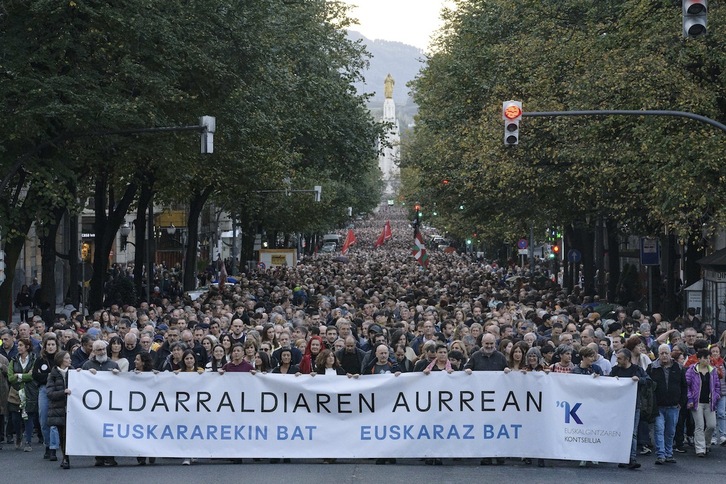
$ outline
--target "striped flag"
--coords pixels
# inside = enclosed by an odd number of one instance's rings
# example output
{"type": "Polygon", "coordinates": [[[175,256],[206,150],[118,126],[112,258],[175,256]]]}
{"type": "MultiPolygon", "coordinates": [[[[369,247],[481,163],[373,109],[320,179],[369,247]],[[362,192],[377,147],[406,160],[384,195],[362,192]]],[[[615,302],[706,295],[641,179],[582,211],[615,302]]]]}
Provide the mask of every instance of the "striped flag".
{"type": "Polygon", "coordinates": [[[428,267],[429,260],[423,240],[420,232],[417,229],[414,236],[414,244],[412,254],[419,264],[424,267],[428,267]]]}

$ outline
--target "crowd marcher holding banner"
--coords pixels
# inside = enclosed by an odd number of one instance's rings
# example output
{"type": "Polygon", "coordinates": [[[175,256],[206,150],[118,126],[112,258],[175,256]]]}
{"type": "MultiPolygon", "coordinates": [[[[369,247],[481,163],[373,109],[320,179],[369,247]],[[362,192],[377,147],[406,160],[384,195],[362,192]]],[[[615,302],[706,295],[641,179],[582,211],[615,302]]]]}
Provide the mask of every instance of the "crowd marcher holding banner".
{"type": "Polygon", "coordinates": [[[26,338],[20,338],[17,342],[18,353],[9,364],[7,372],[10,387],[8,399],[8,412],[15,436],[15,446],[18,450],[22,448],[26,452],[32,452],[31,442],[33,431],[34,421],[37,416],[38,408],[38,387],[32,376],[32,371],[36,358],[32,350],[32,342],[26,338]],[[22,443],[23,434],[26,442],[22,443]]]}
{"type": "Polygon", "coordinates": [[[117,336],[113,336],[109,341],[107,348],[107,352],[110,360],[115,362],[119,366],[119,370],[123,372],[129,371],[129,361],[124,357],[122,353],[124,345],[123,340],[117,336]]]}
{"type": "Polygon", "coordinates": [[[435,358],[422,370],[424,374],[428,375],[433,371],[445,371],[450,374],[454,371],[449,360],[449,352],[447,346],[443,342],[435,345],[435,358]]]}
{"type": "Polygon", "coordinates": [[[313,372],[316,359],[323,347],[323,340],[318,336],[312,336],[307,342],[303,356],[299,366],[301,374],[309,374],[313,372]]]}
{"type": "Polygon", "coordinates": [[[292,364],[292,349],[283,347],[280,351],[279,355],[280,361],[279,365],[274,369],[273,369],[272,373],[283,374],[295,374],[300,373],[299,366],[292,364]]]}
{"type": "Polygon", "coordinates": [[[179,369],[174,371],[174,373],[187,372],[195,372],[200,374],[205,372],[203,367],[198,366],[197,361],[197,357],[194,351],[190,349],[186,349],[188,350],[184,350],[182,357],[182,364],[179,369]]]}
{"type": "Polygon", "coordinates": [[[694,442],[697,457],[705,457],[710,451],[712,437],[716,427],[716,408],[721,395],[721,390],[717,370],[710,365],[710,353],[708,349],[702,348],[697,351],[698,362],[686,370],[686,376],[688,399],[688,407],[693,416],[695,424],[694,442]]]}
{"type": "Polygon", "coordinates": [[[50,459],[51,455],[49,444],[49,428],[47,420],[49,404],[46,391],[46,386],[49,375],[55,365],[55,355],[57,351],[57,342],[55,333],[48,333],[43,336],[41,347],[41,351],[33,366],[33,377],[38,387],[38,404],[39,420],[45,446],[45,450],[44,459],[50,459]]]}
{"type": "Polygon", "coordinates": [[[324,349],[318,355],[315,362],[315,374],[330,375],[346,375],[347,373],[340,365],[333,351],[329,349],[324,349]]]}
{"type": "MultiPolygon", "coordinates": [[[[120,370],[116,362],[110,360],[107,350],[108,344],[102,340],[93,341],[92,349],[92,353],[90,357],[83,365],[82,370],[90,371],[93,375],[100,371],[111,371],[118,374],[120,370]]],[[[96,456],[94,466],[100,467],[101,466],[117,466],[118,464],[113,456],[96,456]]]]}
{"type": "MultiPolygon", "coordinates": [[[[152,356],[146,352],[142,352],[136,354],[134,361],[134,373],[138,374],[144,372],[159,372],[154,369],[152,356]]],[[[147,461],[147,457],[137,457],[137,461],[138,465],[146,465],[147,461]]],[[[148,463],[153,465],[156,461],[156,457],[148,457],[148,463]]]]}
{"type": "MultiPolygon", "coordinates": [[[[269,352],[263,351],[261,350],[256,353],[255,360],[255,372],[259,372],[265,374],[270,373],[273,369],[269,352]]],[[[263,344],[269,344],[268,342],[263,344]]]]}
{"type": "Polygon", "coordinates": [[[254,368],[244,357],[244,346],[238,343],[233,346],[231,354],[231,361],[227,362],[219,371],[220,375],[226,372],[250,372],[254,370],[254,368]]]}
{"type": "MultiPolygon", "coordinates": [[[[510,371],[506,357],[500,352],[496,350],[496,337],[490,333],[485,333],[481,338],[481,349],[472,354],[465,366],[466,373],[470,374],[474,371],[503,371],[506,373],[510,371]]],[[[492,465],[492,459],[490,458],[481,458],[480,465],[492,465]]],[[[496,458],[495,462],[498,465],[504,464],[505,458],[496,458]]]]}
{"type": "Polygon", "coordinates": [[[256,339],[249,337],[251,338],[247,338],[243,344],[244,352],[244,358],[254,369],[257,354],[258,350],[258,345],[256,339]]]}
{"type": "Polygon", "coordinates": [[[687,394],[685,371],[679,364],[672,359],[670,345],[663,343],[657,349],[658,357],[651,365],[648,370],[648,374],[656,386],[655,391],[655,398],[658,409],[654,427],[654,435],[657,465],[676,462],[673,456],[673,449],[677,423],[680,409],[686,404],[687,394]]]}
{"type": "Polygon", "coordinates": [[[209,353],[211,357],[210,361],[205,366],[206,371],[216,372],[224,366],[228,361],[225,352],[224,347],[220,344],[216,344],[209,353]]]}
{"type": "Polygon", "coordinates": [[[616,358],[617,364],[611,371],[611,377],[621,378],[630,378],[638,384],[638,395],[636,396],[634,420],[630,459],[628,464],[619,464],[619,468],[627,468],[632,470],[640,468],[641,464],[637,460],[637,434],[640,420],[641,398],[641,393],[646,390],[650,383],[650,379],[642,368],[638,365],[632,364],[632,353],[627,348],[622,348],[617,351],[616,358]]]}
{"type": "MultiPolygon", "coordinates": [[[[71,354],[60,349],[54,356],[54,366],[48,378],[46,386],[47,395],[49,402],[47,424],[51,429],[55,428],[58,434],[59,444],[63,457],[60,467],[64,469],[70,469],[70,462],[68,454],[66,452],[66,417],[67,399],[71,392],[68,388],[68,370],[71,366],[71,354]]],[[[57,461],[57,449],[50,449],[49,461],[57,461]]],[[[50,434],[52,430],[49,430],[49,440],[45,442],[50,443],[50,434]]]]}
{"type": "Polygon", "coordinates": [[[184,352],[186,348],[184,344],[180,342],[176,342],[171,344],[169,348],[170,352],[161,366],[160,371],[176,371],[181,369],[183,362],[182,360],[184,352]]]}

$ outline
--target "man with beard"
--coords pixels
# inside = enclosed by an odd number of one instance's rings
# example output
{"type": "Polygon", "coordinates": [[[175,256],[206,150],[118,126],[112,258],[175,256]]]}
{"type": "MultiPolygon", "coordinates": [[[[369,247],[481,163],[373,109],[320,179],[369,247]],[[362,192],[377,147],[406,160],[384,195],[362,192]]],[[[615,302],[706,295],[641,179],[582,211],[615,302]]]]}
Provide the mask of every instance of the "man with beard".
{"type": "MultiPolygon", "coordinates": [[[[496,339],[494,335],[490,333],[485,333],[482,337],[482,345],[480,349],[474,353],[464,367],[466,373],[470,374],[474,371],[500,371],[509,372],[507,360],[505,356],[500,352],[495,349],[496,339]]],[[[489,466],[492,462],[491,458],[482,458],[480,464],[489,466]]],[[[500,465],[504,463],[504,458],[496,458],[496,464],[500,465]]]]}
{"type": "Polygon", "coordinates": [[[336,356],[339,361],[342,368],[350,375],[355,375],[360,373],[364,360],[366,356],[366,352],[357,347],[356,340],[351,334],[345,340],[345,345],[343,349],[336,352],[336,356]]]}
{"type": "MultiPolygon", "coordinates": [[[[94,374],[99,371],[111,371],[118,374],[120,370],[117,364],[108,357],[107,350],[107,343],[102,340],[93,341],[91,357],[83,364],[82,369],[87,370],[94,374]]],[[[117,466],[118,464],[114,457],[102,456],[96,456],[94,465],[98,467],[103,466],[117,466]]]]}

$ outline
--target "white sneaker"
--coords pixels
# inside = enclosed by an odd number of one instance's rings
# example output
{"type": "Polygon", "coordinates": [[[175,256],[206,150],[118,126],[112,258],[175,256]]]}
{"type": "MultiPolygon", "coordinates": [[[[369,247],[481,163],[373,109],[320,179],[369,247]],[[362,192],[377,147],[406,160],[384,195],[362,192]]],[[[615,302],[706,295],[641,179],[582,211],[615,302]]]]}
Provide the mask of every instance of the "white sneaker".
{"type": "Polygon", "coordinates": [[[721,436],[719,439],[719,445],[724,446],[726,446],[726,436],[721,436]]]}
{"type": "Polygon", "coordinates": [[[182,465],[191,465],[191,463],[190,459],[184,459],[182,463],[182,465]]]}

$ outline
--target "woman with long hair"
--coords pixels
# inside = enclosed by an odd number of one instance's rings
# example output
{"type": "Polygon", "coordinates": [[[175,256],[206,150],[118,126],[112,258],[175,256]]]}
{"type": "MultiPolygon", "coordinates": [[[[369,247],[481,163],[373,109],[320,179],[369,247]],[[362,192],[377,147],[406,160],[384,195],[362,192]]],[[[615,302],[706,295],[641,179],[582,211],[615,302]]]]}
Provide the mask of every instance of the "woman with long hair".
{"type": "Polygon", "coordinates": [[[524,369],[525,363],[525,356],[529,348],[528,344],[523,341],[518,341],[513,347],[510,353],[508,358],[508,362],[509,368],[513,371],[520,370],[524,369]]]}
{"type": "Polygon", "coordinates": [[[17,342],[18,353],[11,361],[8,367],[8,378],[10,385],[10,391],[7,408],[10,419],[10,423],[13,427],[15,432],[15,445],[17,450],[23,449],[26,453],[32,451],[31,441],[33,430],[33,424],[38,412],[38,387],[32,376],[32,372],[36,358],[32,350],[32,342],[26,338],[20,338],[17,342]],[[22,443],[23,433],[25,434],[25,443],[23,447],[22,443]]]}
{"type": "Polygon", "coordinates": [[[230,334],[226,333],[221,335],[219,341],[221,345],[224,349],[225,350],[225,354],[229,360],[230,357],[233,344],[232,343],[232,338],[230,334]]]}
{"type": "Polygon", "coordinates": [[[210,353],[211,359],[205,366],[206,371],[216,372],[220,369],[227,363],[228,359],[225,353],[225,348],[220,344],[216,344],[212,349],[210,353]]]}
{"type": "Polygon", "coordinates": [[[347,375],[346,371],[341,367],[335,354],[330,349],[325,349],[320,351],[315,361],[315,374],[332,375],[347,375]]]}
{"type": "MultiPolygon", "coordinates": [[[[49,427],[54,427],[58,430],[60,449],[63,455],[63,457],[60,467],[64,469],[69,469],[70,465],[69,458],[66,452],[66,421],[67,399],[71,392],[68,388],[68,379],[67,381],[68,370],[71,365],[71,354],[65,351],[61,350],[54,355],[54,367],[49,375],[46,387],[49,404],[47,423],[49,427]]],[[[56,451],[51,449],[51,460],[57,460],[56,451]]]]}
{"type": "Polygon", "coordinates": [[[255,372],[268,373],[272,371],[271,359],[268,352],[258,351],[256,355],[255,362],[255,372]]]}
{"type": "Polygon", "coordinates": [[[277,335],[275,331],[275,325],[271,323],[266,323],[263,327],[260,334],[261,336],[260,343],[269,342],[273,351],[280,347],[280,346],[277,340],[277,335]]]}
{"type": "Polygon", "coordinates": [[[312,336],[307,343],[303,357],[300,363],[300,372],[304,374],[311,374],[314,370],[314,364],[323,347],[323,340],[318,336],[312,336]]]}
{"type": "Polygon", "coordinates": [[[192,349],[188,349],[183,352],[182,359],[182,364],[179,370],[176,370],[175,373],[186,372],[195,372],[200,374],[204,372],[204,368],[200,367],[198,364],[196,355],[192,349]]]}
{"type": "Polygon", "coordinates": [[[218,344],[216,337],[211,335],[207,335],[202,338],[201,345],[204,349],[207,356],[207,361],[199,363],[204,363],[205,365],[211,361],[213,348],[218,344]]]}
{"type": "Polygon", "coordinates": [[[41,345],[41,351],[33,366],[32,375],[38,387],[38,401],[39,421],[45,445],[45,450],[44,459],[57,460],[54,450],[52,453],[49,444],[49,437],[50,429],[47,423],[49,404],[46,386],[50,374],[55,365],[55,358],[58,348],[56,336],[54,333],[46,333],[43,337],[41,345]]]}
{"type": "Polygon", "coordinates": [[[129,369],[129,363],[127,359],[122,356],[122,352],[124,344],[122,338],[115,336],[111,338],[107,347],[107,352],[109,359],[115,362],[118,366],[121,372],[127,372],[129,369]]]}

